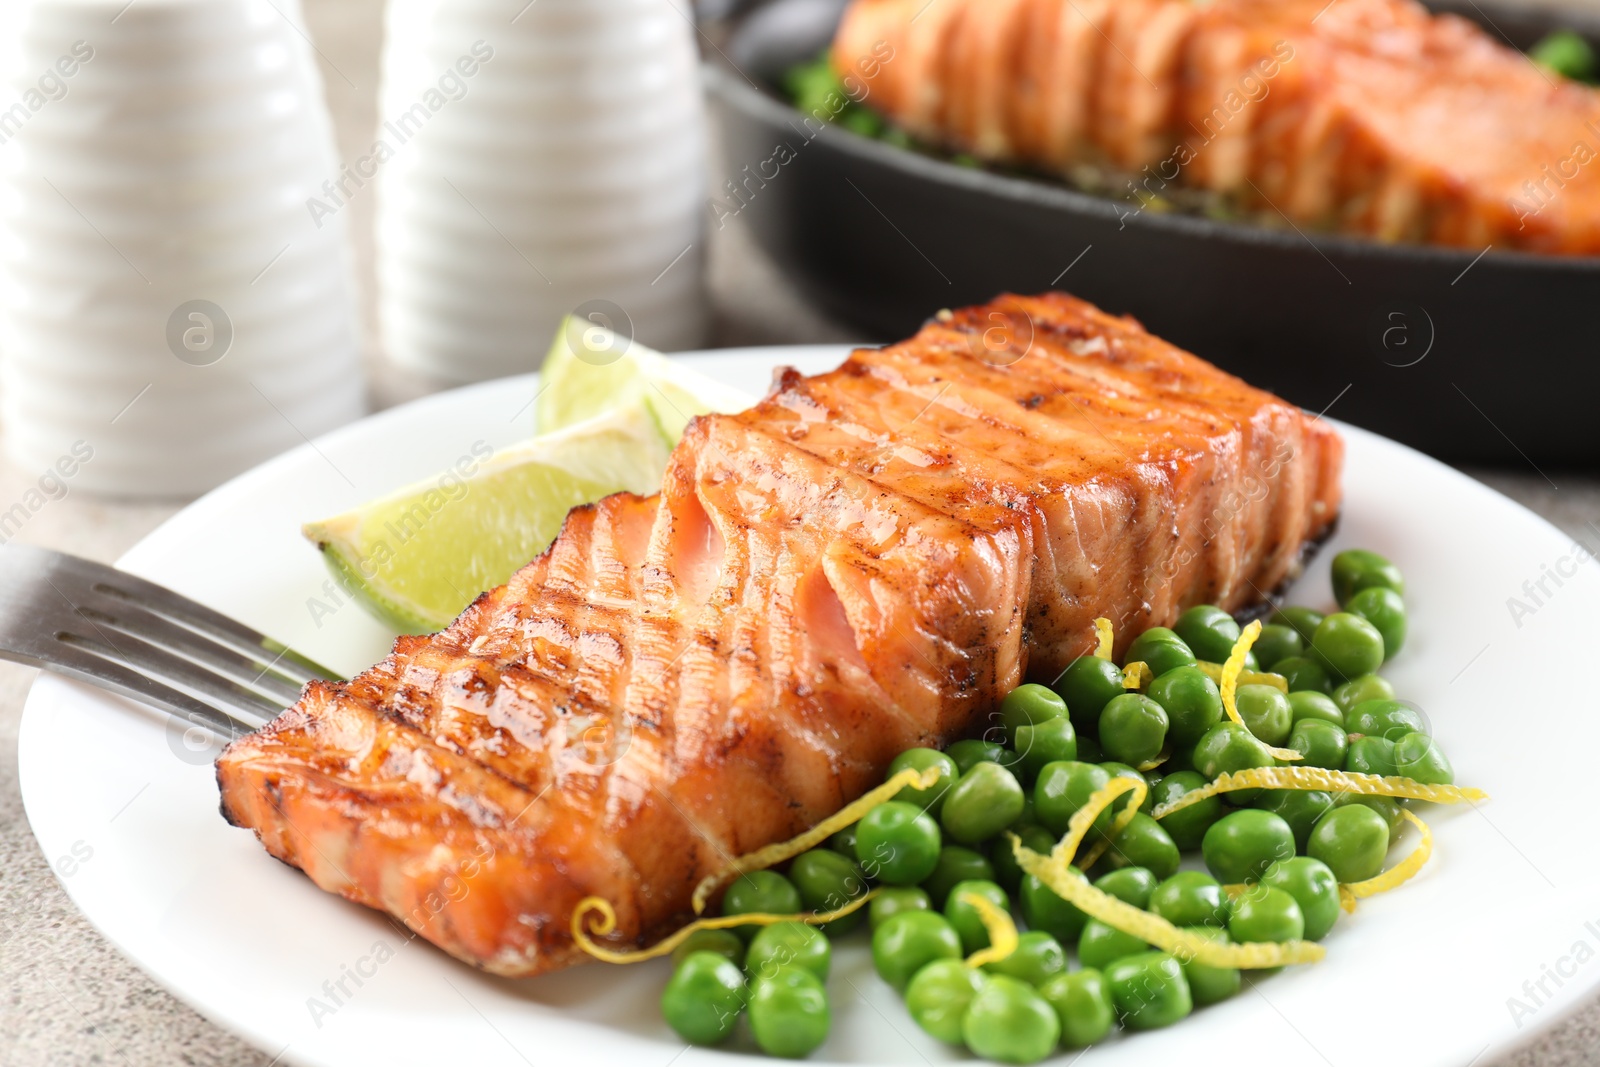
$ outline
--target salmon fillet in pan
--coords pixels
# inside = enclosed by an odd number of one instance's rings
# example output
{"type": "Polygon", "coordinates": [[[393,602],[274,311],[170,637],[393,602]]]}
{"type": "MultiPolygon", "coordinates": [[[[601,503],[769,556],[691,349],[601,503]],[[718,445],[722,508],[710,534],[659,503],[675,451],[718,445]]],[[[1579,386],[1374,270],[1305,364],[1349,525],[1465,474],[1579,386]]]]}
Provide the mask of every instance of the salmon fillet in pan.
{"type": "Polygon", "coordinates": [[[1339,511],[1342,444],[1330,426],[1113,316],[1060,293],[943,313],[908,342],[855,351],[839,369],[811,377],[781,372],[769,396],[745,413],[696,418],[675,450],[658,496],[616,495],[573,511],[552,547],[434,636],[400,638],[388,658],[347,683],[315,682],[275,722],[229,746],[217,763],[224,815],[325,889],[391,914],[452,955],[503,976],[543,973],[580,960],[568,928],[575,903],[594,893],[617,907],[616,944],[646,945],[687,920],[693,886],[735,856],[797,834],[878,783],[889,761],[905,747],[943,744],[974,730],[1008,690],[1027,678],[1048,682],[1094,645],[1093,618],[1111,617],[1123,641],[1201,601],[1240,610],[1295,574],[1305,548],[1327,534],[1339,511]]]}
{"type": "Polygon", "coordinates": [[[865,86],[864,102],[923,140],[985,159],[1068,175],[1087,164],[1120,176],[1111,190],[1143,199],[1186,187],[1221,194],[1229,205],[1266,221],[1402,241],[1563,254],[1600,255],[1600,91],[1557,77],[1460,17],[1433,14],[1411,0],[856,0],[847,8],[833,44],[833,63],[849,84],[865,86]]]}

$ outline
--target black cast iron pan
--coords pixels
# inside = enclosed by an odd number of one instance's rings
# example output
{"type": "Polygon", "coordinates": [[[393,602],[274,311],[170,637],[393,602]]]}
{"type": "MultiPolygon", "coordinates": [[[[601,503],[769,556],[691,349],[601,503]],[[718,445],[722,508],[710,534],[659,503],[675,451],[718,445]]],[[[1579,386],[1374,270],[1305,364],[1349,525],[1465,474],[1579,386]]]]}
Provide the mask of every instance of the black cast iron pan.
{"type": "MultiPolygon", "coordinates": [[[[779,90],[784,71],[827,47],[844,0],[760,0],[705,14],[707,90],[721,113],[726,176],[744,178],[740,199],[723,192],[710,208],[714,226],[744,225],[799,287],[827,310],[883,341],[908,336],[936,309],[986,301],[1000,291],[1068,290],[1113,312],[1133,314],[1154,332],[1308,408],[1343,418],[1451,460],[1586,465],[1600,463],[1600,360],[1593,327],[1600,312],[1600,260],[1394,245],[1178,214],[1130,213],[1127,205],[1048,181],[972,169],[803,120],[779,90]]],[[[1600,25],[1537,11],[1501,9],[1465,0],[1462,12],[1522,49],[1560,25],[1600,41],[1600,25]]]]}

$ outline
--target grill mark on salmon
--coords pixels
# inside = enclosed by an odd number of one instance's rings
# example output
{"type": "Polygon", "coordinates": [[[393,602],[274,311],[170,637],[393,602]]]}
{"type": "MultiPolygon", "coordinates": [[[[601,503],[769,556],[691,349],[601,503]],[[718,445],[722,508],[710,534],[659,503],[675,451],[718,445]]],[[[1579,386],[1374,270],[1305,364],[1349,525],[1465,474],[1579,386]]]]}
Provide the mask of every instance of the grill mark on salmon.
{"type": "Polygon", "coordinates": [[[988,160],[1070,175],[1076,165],[1107,166],[1131,176],[1128,188],[1159,195],[1172,182],[1221,193],[1234,205],[1275,221],[1280,210],[1299,225],[1401,241],[1585,255],[1600,254],[1600,170],[1587,164],[1600,154],[1600,90],[1554,77],[1462,18],[1432,14],[1413,0],[1290,0],[1003,0],[853,0],[837,31],[832,52],[838,71],[866,80],[866,101],[919,138],[988,160]]]}
{"type": "Polygon", "coordinates": [[[1121,642],[1203,600],[1243,609],[1292,576],[1303,547],[1325,535],[1338,514],[1341,442],[1326,424],[1079,300],[1054,293],[943,313],[908,342],[853,353],[839,369],[812,377],[779,373],[768,397],[745,413],[697,418],[673,453],[658,496],[617,495],[573,511],[552,547],[434,636],[399,638],[390,657],[347,683],[314,683],[273,723],[228,747],[217,765],[224,814],[323,888],[393,915],[452,955],[500,975],[538,974],[582,960],[567,927],[577,900],[599,894],[618,909],[617,944],[648,944],[686,920],[692,886],[735,856],[804,830],[878,782],[895,753],[977,732],[1004,692],[1026,677],[1047,682],[1093,645],[1092,618],[1117,620],[1121,642]]]}

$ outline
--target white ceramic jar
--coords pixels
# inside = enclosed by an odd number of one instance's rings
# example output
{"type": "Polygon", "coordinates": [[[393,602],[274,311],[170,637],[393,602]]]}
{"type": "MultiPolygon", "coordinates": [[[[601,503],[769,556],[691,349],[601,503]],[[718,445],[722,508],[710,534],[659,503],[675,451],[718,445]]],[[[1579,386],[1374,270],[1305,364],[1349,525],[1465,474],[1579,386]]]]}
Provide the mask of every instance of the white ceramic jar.
{"type": "Polygon", "coordinates": [[[379,307],[386,351],[400,365],[444,383],[475,380],[532,370],[540,363],[562,315],[576,310],[659,349],[691,348],[703,340],[707,318],[704,290],[704,119],[693,27],[671,0],[536,0],[525,5],[497,0],[389,0],[378,137],[368,168],[379,180],[378,230],[379,307]]]}
{"type": "Polygon", "coordinates": [[[0,399],[7,452],[25,470],[46,470],[63,455],[91,453],[74,473],[74,486],[121,495],[190,495],[361,414],[365,404],[351,266],[343,215],[319,219],[307,204],[339,170],[322,90],[295,0],[24,0],[0,106],[3,201],[0,211],[0,399]]]}

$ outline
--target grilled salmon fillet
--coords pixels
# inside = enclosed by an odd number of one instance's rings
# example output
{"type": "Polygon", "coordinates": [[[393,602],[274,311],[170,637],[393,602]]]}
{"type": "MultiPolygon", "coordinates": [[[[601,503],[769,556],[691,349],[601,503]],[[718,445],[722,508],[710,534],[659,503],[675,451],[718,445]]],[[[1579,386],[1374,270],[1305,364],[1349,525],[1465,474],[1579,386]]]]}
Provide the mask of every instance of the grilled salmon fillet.
{"type": "Polygon", "coordinates": [[[1293,575],[1306,545],[1328,532],[1339,510],[1342,443],[1328,425],[1093,306],[1059,293],[943,313],[908,342],[853,353],[839,369],[812,377],[782,371],[766,399],[744,413],[696,418],[675,450],[658,496],[617,495],[574,510],[551,548],[433,637],[401,637],[389,658],[347,683],[314,682],[279,719],[228,747],[216,764],[224,814],[325,889],[391,914],[454,956],[501,975],[532,975],[579,960],[568,926],[575,903],[594,893],[615,904],[618,945],[648,944],[685,921],[694,885],[738,855],[803,831],[880,781],[889,760],[908,746],[945,743],[973,730],[1024,677],[1048,682],[1094,645],[1093,618],[1113,618],[1124,641],[1201,601],[1241,609],[1293,575]]]}
{"type": "Polygon", "coordinates": [[[1600,91],[1558,78],[1460,18],[1433,14],[1409,0],[853,0],[836,34],[832,62],[865,102],[919,138],[988,159],[1069,175],[1084,164],[1110,168],[1124,177],[1116,189],[1138,202],[1188,186],[1224,195],[1228,203],[1266,219],[1378,238],[1566,254],[1600,254],[1600,151],[1600,91]]]}

